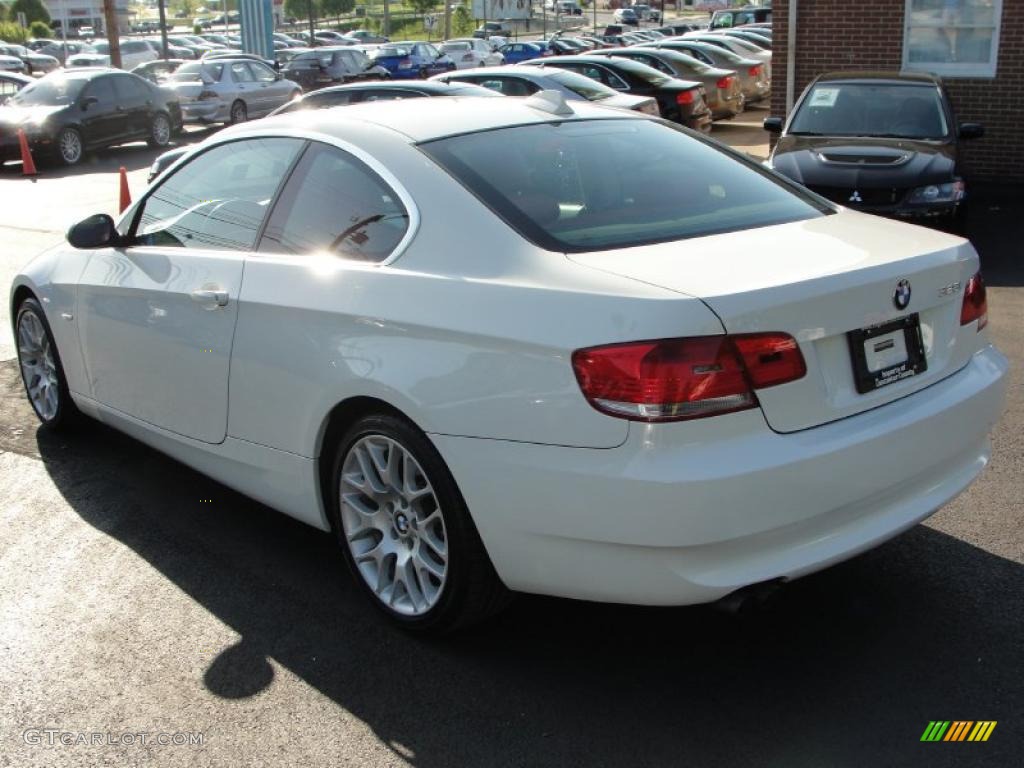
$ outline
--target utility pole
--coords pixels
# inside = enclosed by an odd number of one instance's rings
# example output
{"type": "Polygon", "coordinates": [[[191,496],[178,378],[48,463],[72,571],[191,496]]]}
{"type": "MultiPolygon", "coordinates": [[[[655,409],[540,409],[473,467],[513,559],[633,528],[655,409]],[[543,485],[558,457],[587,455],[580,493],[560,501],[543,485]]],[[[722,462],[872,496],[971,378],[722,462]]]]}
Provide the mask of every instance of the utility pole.
{"type": "Polygon", "coordinates": [[[158,0],[159,22],[160,26],[162,55],[165,60],[169,58],[167,33],[165,3],[165,0],[158,0]]]}
{"type": "Polygon", "coordinates": [[[444,4],[444,15],[443,40],[447,40],[451,39],[451,4],[450,0],[443,0],[444,4]]]}
{"type": "Polygon", "coordinates": [[[110,62],[112,67],[118,68],[122,68],[122,63],[119,45],[119,31],[116,12],[115,0],[103,0],[103,9],[110,54],[110,62]]]}
{"type": "Polygon", "coordinates": [[[313,4],[312,0],[307,0],[308,19],[309,23],[310,47],[314,47],[316,43],[315,33],[314,18],[313,4]]]}
{"type": "Polygon", "coordinates": [[[383,36],[388,37],[390,36],[390,23],[389,0],[383,0],[384,11],[383,16],[383,36]]]}

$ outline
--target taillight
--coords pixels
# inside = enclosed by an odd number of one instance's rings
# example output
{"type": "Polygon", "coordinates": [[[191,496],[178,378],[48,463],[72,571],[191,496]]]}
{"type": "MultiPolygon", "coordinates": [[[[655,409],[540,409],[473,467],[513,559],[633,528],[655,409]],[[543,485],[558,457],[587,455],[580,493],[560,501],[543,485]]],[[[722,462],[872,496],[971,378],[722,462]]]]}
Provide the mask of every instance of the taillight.
{"type": "Polygon", "coordinates": [[[467,53],[463,55],[462,60],[464,62],[471,62],[473,61],[473,57],[472,53],[467,53]]]}
{"type": "Polygon", "coordinates": [[[965,289],[960,319],[961,325],[966,325],[976,320],[978,321],[977,331],[982,330],[987,324],[987,303],[986,288],[980,271],[970,278],[965,289]]]}
{"type": "Polygon", "coordinates": [[[688,105],[693,103],[695,98],[693,90],[687,90],[676,94],[676,102],[680,105],[688,105]]]}
{"type": "Polygon", "coordinates": [[[757,77],[761,75],[761,65],[751,67],[748,71],[749,76],[757,77]]]}
{"type": "Polygon", "coordinates": [[[208,90],[202,90],[198,96],[198,100],[210,100],[219,99],[219,96],[216,92],[208,90]]]}
{"type": "Polygon", "coordinates": [[[706,417],[757,407],[754,389],[773,386],[801,378],[806,372],[803,357],[794,339],[784,332],[727,336],[710,336],[628,343],[577,350],[572,357],[573,368],[584,396],[598,410],[612,416],[646,422],[674,421],[706,417]]]}
{"type": "Polygon", "coordinates": [[[717,88],[722,89],[728,89],[732,87],[733,81],[733,76],[724,76],[718,80],[716,84],[717,88]]]}

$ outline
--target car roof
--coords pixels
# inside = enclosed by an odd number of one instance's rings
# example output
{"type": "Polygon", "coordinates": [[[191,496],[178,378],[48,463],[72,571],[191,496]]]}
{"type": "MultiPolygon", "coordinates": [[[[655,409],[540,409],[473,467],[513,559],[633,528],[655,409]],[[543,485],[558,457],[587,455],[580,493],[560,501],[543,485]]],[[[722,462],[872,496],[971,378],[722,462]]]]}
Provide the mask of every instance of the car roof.
{"type": "Polygon", "coordinates": [[[271,132],[292,129],[305,132],[313,131],[343,139],[356,126],[370,124],[403,136],[410,142],[424,142],[459,134],[472,133],[508,127],[588,118],[617,119],[646,119],[638,113],[595,105],[584,101],[567,102],[574,116],[558,115],[531,105],[531,99],[507,98],[451,97],[377,101],[348,106],[340,110],[301,110],[243,125],[250,131],[271,132]]]}
{"type": "Polygon", "coordinates": [[[895,84],[904,83],[911,83],[941,85],[941,79],[936,75],[929,73],[903,73],[895,71],[869,70],[855,71],[838,71],[826,73],[818,76],[814,82],[859,81],[887,81],[895,84]]]}

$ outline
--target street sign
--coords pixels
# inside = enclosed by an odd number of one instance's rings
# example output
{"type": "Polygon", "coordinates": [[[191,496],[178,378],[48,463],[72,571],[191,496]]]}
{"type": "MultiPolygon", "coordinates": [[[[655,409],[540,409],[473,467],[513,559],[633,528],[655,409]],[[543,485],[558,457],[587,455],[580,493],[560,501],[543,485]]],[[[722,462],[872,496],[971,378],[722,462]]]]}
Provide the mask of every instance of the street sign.
{"type": "Polygon", "coordinates": [[[431,31],[435,28],[437,23],[437,19],[436,15],[428,14],[423,17],[423,22],[425,30],[431,31]]]}

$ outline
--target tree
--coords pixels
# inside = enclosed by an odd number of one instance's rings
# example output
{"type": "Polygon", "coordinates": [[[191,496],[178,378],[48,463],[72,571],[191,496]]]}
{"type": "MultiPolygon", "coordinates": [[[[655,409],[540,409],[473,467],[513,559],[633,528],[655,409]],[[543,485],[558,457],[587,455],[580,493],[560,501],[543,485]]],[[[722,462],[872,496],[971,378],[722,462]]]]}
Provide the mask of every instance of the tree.
{"type": "Polygon", "coordinates": [[[355,0],[321,0],[320,4],[324,17],[339,17],[343,14],[351,12],[354,8],[355,4],[355,0]]]}
{"type": "Polygon", "coordinates": [[[51,38],[53,35],[51,28],[45,23],[41,21],[33,21],[29,26],[29,35],[33,38],[51,38]]]}
{"type": "Polygon", "coordinates": [[[16,20],[19,12],[24,13],[29,24],[35,21],[40,21],[48,25],[51,20],[50,15],[41,0],[14,0],[10,7],[9,12],[11,18],[16,20]]]}
{"type": "MultiPolygon", "coordinates": [[[[309,0],[285,0],[284,4],[285,16],[292,17],[302,20],[307,20],[309,17],[309,0]]],[[[313,17],[318,19],[321,15],[319,0],[312,0],[313,17]]]]}
{"type": "Polygon", "coordinates": [[[422,16],[434,9],[438,5],[438,0],[408,0],[408,5],[412,7],[415,12],[422,16]]]}

